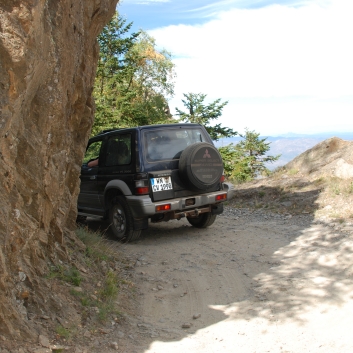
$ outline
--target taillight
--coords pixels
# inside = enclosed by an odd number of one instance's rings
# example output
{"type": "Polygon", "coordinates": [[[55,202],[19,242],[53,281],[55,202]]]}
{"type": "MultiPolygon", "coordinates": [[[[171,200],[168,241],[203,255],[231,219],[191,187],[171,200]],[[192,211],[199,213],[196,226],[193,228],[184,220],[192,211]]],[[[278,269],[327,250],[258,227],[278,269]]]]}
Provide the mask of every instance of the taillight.
{"type": "Polygon", "coordinates": [[[149,194],[149,188],[148,183],[147,174],[142,173],[135,176],[135,194],[138,195],[144,195],[149,194]]]}
{"type": "Polygon", "coordinates": [[[162,211],[166,211],[171,210],[171,204],[164,204],[162,205],[158,205],[155,207],[156,211],[157,212],[162,211]]]}
{"type": "Polygon", "coordinates": [[[225,181],[225,177],[223,174],[220,179],[220,183],[223,183],[225,181]]]}
{"type": "Polygon", "coordinates": [[[136,187],[135,190],[136,194],[141,195],[149,194],[149,187],[136,187]]]}
{"type": "Polygon", "coordinates": [[[225,193],[226,194],[221,194],[216,196],[215,200],[218,201],[223,201],[227,199],[227,194],[225,193]]]}

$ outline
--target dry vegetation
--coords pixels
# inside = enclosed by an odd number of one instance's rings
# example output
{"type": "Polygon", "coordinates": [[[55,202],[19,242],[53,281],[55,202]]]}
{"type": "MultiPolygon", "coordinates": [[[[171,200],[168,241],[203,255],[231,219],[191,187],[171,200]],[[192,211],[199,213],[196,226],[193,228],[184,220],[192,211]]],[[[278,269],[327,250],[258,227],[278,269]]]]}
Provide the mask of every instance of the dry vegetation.
{"type": "Polygon", "coordinates": [[[229,206],[238,207],[262,208],[275,212],[291,214],[301,214],[299,213],[311,214],[316,218],[322,218],[335,219],[341,221],[353,221],[353,181],[336,177],[322,176],[311,177],[303,174],[296,170],[282,168],[269,177],[236,186],[236,193],[234,199],[229,202],[229,206]]]}
{"type": "Polygon", "coordinates": [[[334,219],[342,222],[353,218],[352,202],[353,198],[353,142],[333,137],[322,142],[298,156],[285,166],[276,170],[270,177],[243,184],[237,186],[235,198],[229,203],[237,207],[252,207],[269,209],[276,212],[293,214],[306,213],[312,214],[316,218],[334,219]]]}
{"type": "Polygon", "coordinates": [[[42,293],[50,303],[51,312],[41,312],[34,306],[27,304],[28,319],[27,323],[38,332],[38,343],[8,340],[6,337],[0,336],[0,348],[18,352],[16,349],[23,349],[22,352],[33,352],[38,348],[40,352],[59,352],[65,350],[67,346],[72,344],[85,346],[87,340],[92,340],[108,333],[113,324],[124,325],[125,315],[129,312],[135,289],[131,277],[131,271],[135,265],[121,251],[119,243],[106,238],[102,232],[91,230],[79,224],[76,232],[76,236],[69,240],[67,246],[70,262],[59,261],[59,266],[49,266],[49,271],[44,276],[46,280],[46,287],[42,287],[42,293]],[[51,294],[55,292],[55,301],[51,294]]]}

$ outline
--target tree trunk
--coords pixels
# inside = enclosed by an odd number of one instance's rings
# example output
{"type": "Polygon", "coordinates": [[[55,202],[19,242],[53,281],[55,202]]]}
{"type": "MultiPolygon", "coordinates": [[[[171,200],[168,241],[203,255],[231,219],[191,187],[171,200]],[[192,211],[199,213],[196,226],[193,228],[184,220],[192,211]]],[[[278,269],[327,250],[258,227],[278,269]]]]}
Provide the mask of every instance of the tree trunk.
{"type": "Polygon", "coordinates": [[[45,278],[49,265],[70,260],[65,245],[75,227],[77,194],[78,196],[80,167],[93,120],[94,104],[91,96],[99,50],[96,38],[100,31],[113,15],[118,0],[21,0],[0,0],[0,189],[0,335],[18,339],[33,339],[37,334],[29,323],[30,314],[36,311],[44,314],[57,304],[55,293],[47,294],[45,278]]]}

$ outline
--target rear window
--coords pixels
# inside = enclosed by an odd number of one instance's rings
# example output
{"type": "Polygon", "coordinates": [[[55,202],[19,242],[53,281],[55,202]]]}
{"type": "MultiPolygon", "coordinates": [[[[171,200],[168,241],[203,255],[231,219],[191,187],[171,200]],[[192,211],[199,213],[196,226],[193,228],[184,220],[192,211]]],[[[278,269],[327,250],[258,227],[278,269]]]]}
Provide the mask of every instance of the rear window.
{"type": "Polygon", "coordinates": [[[181,129],[164,129],[148,130],[144,131],[144,137],[145,151],[147,160],[151,162],[163,160],[179,159],[182,152],[187,146],[194,143],[207,141],[202,130],[200,129],[181,129]]]}

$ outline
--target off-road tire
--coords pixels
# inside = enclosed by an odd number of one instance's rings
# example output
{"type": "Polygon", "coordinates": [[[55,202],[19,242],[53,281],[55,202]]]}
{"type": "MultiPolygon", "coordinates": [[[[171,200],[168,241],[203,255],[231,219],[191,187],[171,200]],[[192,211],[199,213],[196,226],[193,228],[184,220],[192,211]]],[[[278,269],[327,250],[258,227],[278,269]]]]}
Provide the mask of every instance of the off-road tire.
{"type": "Polygon", "coordinates": [[[222,158],[216,147],[209,143],[203,142],[198,143],[186,147],[182,153],[179,160],[179,173],[181,178],[188,188],[195,191],[207,191],[214,188],[219,184],[224,168],[222,158]]]}
{"type": "Polygon", "coordinates": [[[80,224],[84,224],[86,222],[87,218],[87,216],[77,215],[76,222],[76,223],[80,224]]]}
{"type": "Polygon", "coordinates": [[[217,215],[213,215],[212,213],[208,212],[207,213],[203,213],[197,217],[187,217],[188,222],[193,226],[197,228],[205,228],[212,225],[215,222],[217,215]]]}
{"type": "Polygon", "coordinates": [[[124,242],[128,242],[137,240],[140,236],[142,230],[133,230],[133,217],[130,209],[124,197],[122,196],[117,196],[112,203],[109,212],[110,227],[113,233],[117,239],[124,242]]]}

